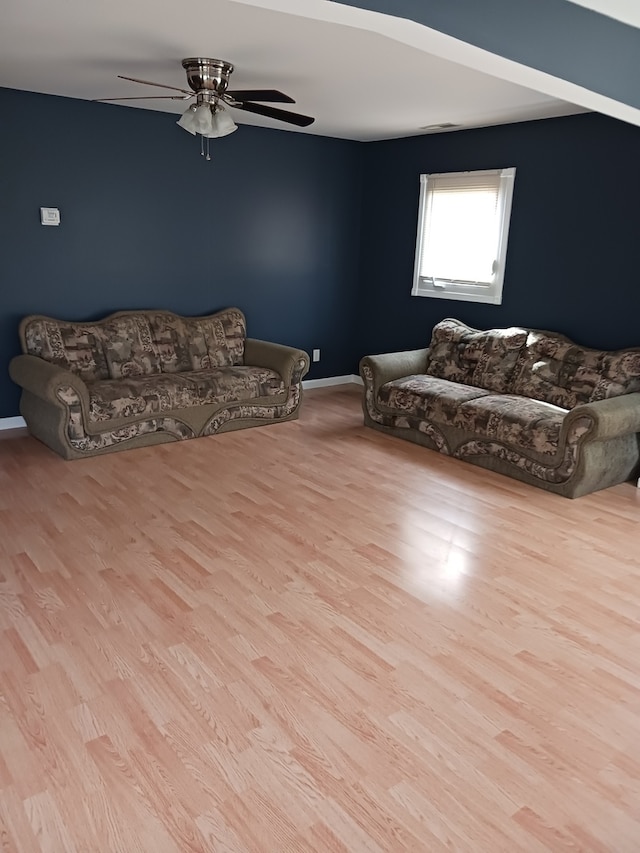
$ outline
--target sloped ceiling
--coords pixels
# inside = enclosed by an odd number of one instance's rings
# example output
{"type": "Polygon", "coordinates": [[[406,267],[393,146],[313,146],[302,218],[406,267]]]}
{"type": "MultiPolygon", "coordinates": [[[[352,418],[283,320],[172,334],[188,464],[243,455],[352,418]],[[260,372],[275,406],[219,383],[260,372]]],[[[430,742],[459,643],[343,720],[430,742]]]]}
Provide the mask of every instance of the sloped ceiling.
{"type": "Polygon", "coordinates": [[[483,0],[482,4],[474,0],[429,0],[428,4],[419,0],[344,0],[342,4],[399,17],[426,26],[514,61],[570,82],[635,108],[640,108],[640,87],[638,83],[638,60],[640,56],[640,28],[610,16],[619,13],[628,21],[637,21],[640,16],[637,1],[634,9],[630,2],[599,0],[577,3],[564,0],[483,0]]]}

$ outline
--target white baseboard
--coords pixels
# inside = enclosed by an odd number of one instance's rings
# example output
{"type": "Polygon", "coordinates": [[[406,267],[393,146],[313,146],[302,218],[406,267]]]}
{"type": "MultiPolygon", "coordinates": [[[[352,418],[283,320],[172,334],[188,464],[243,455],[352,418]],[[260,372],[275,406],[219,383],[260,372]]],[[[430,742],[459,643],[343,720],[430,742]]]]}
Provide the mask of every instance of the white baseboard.
{"type": "Polygon", "coordinates": [[[306,389],[335,386],[347,384],[363,384],[361,377],[354,374],[346,375],[307,380],[303,380],[303,388],[306,389]]]}
{"type": "Polygon", "coordinates": [[[23,428],[27,427],[24,419],[20,416],[15,416],[17,417],[0,418],[0,431],[23,428]]]}
{"type": "MultiPolygon", "coordinates": [[[[363,384],[360,376],[352,374],[303,381],[303,388],[306,389],[335,386],[347,384],[363,384]]],[[[0,431],[16,429],[22,428],[26,428],[26,421],[20,416],[14,417],[0,418],[0,431]]]]}

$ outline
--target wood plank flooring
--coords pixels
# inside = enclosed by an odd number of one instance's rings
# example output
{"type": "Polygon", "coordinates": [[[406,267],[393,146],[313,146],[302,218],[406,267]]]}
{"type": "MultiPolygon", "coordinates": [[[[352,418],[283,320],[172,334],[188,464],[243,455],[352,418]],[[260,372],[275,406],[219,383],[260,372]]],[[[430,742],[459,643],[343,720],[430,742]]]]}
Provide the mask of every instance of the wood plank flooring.
{"type": "Polygon", "coordinates": [[[357,388],[309,391],[300,421],[66,464],[30,436],[0,442],[0,844],[2,851],[165,853],[452,851],[599,851],[640,852],[640,492],[630,483],[571,502],[363,428],[357,388]]]}

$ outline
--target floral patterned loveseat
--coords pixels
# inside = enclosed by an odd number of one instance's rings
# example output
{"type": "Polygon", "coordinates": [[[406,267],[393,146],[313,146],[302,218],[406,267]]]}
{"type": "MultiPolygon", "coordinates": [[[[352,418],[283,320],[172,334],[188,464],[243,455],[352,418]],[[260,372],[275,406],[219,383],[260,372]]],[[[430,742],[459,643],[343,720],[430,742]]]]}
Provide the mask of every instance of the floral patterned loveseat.
{"type": "Polygon", "coordinates": [[[364,357],[359,368],[364,382],[363,415],[368,426],[568,497],[574,498],[636,477],[640,467],[640,348],[612,352],[581,348],[561,334],[522,328],[475,330],[456,320],[447,318],[435,326],[428,349],[364,357]]]}
{"type": "Polygon", "coordinates": [[[298,418],[303,378],[309,367],[309,356],[301,350],[246,337],[246,320],[240,309],[232,308],[205,317],[184,317],[165,311],[124,311],[113,314],[100,321],[83,323],[61,321],[40,315],[23,318],[19,332],[23,354],[14,358],[9,366],[12,379],[23,388],[20,410],[31,433],[67,460],[109,452],[298,418]]]}

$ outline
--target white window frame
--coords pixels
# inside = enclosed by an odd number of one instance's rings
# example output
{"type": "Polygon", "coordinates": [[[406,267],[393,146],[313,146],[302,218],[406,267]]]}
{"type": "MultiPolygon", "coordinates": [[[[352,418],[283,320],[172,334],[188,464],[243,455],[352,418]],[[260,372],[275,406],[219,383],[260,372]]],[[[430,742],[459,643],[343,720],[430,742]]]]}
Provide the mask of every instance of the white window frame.
{"type": "Polygon", "coordinates": [[[420,198],[412,296],[419,296],[493,304],[501,304],[504,278],[514,182],[516,169],[511,167],[502,169],[469,171],[465,172],[420,174],[420,198]],[[459,179],[460,187],[465,187],[465,180],[495,176],[498,192],[498,202],[499,230],[492,276],[486,281],[463,281],[452,279],[421,276],[420,271],[422,266],[425,220],[429,206],[429,193],[435,178],[459,179]]]}

